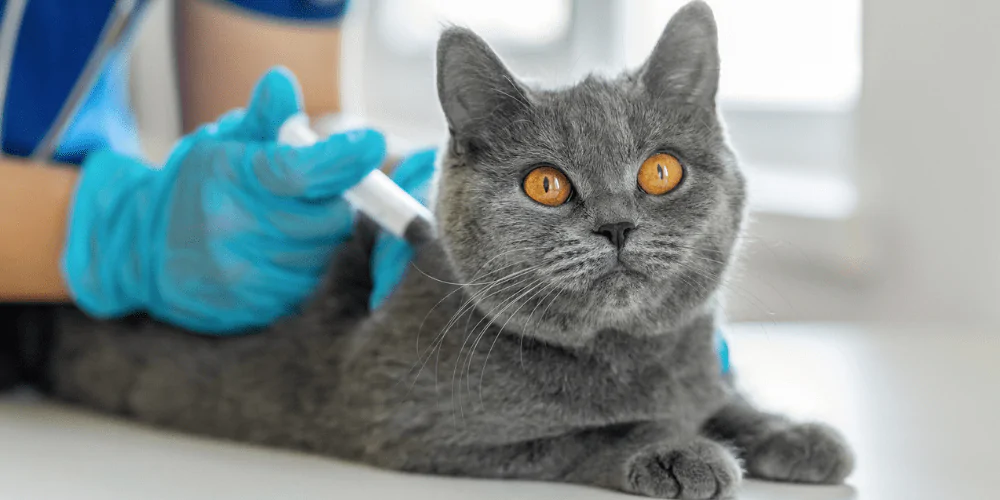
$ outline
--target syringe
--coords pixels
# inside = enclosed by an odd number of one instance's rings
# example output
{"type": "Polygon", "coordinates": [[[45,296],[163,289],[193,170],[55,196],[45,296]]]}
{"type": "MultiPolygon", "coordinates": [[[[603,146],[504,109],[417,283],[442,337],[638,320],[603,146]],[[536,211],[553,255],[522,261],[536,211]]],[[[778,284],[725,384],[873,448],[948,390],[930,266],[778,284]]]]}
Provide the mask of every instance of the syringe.
{"type": "MultiPolygon", "coordinates": [[[[384,229],[397,236],[406,239],[411,245],[420,246],[434,236],[434,225],[432,213],[395,183],[381,171],[376,169],[363,178],[358,184],[344,193],[344,197],[353,207],[366,215],[384,229]]],[[[308,115],[296,114],[286,120],[279,130],[278,142],[295,146],[308,146],[317,143],[321,138],[311,128],[308,115]]]]}

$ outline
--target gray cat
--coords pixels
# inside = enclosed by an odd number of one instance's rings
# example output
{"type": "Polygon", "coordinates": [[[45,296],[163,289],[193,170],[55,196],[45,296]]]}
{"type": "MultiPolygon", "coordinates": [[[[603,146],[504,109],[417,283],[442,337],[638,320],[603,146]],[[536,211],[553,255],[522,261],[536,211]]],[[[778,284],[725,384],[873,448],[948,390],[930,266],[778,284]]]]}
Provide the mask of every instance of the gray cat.
{"type": "Polygon", "coordinates": [[[404,471],[495,478],[515,478],[588,484],[656,497],[693,499],[732,498],[745,470],[752,477],[808,483],[840,483],[854,467],[851,452],[837,432],[820,424],[799,424],[758,411],[732,389],[731,377],[723,373],[713,345],[718,293],[744,219],[745,185],[717,114],[715,100],[719,68],[715,22],[707,5],[695,1],[674,15],[644,67],[613,79],[590,77],[569,89],[531,89],[514,78],[485,43],[468,29],[448,29],[438,46],[438,88],[451,133],[438,181],[435,209],[440,237],[421,248],[400,286],[378,310],[368,312],[369,258],[376,229],[364,221],[336,256],[324,286],[302,313],[256,334],[233,338],[204,338],[140,317],[114,322],[93,321],[74,311],[62,312],[50,367],[52,390],[59,397],[154,424],[212,436],[321,453],[404,471]],[[674,184],[662,195],[654,185],[674,184]]]}

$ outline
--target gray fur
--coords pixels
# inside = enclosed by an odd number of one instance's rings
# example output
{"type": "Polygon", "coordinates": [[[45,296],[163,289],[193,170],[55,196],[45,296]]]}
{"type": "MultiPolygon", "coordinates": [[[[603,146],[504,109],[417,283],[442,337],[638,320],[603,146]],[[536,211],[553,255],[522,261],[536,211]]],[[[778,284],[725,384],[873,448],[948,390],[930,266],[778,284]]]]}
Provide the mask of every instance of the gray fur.
{"type": "Polygon", "coordinates": [[[611,80],[591,77],[568,89],[530,89],[513,78],[483,41],[465,29],[448,29],[439,43],[439,92],[453,134],[440,173],[436,208],[441,237],[421,248],[403,282],[378,311],[366,311],[372,226],[362,222],[353,240],[338,251],[326,284],[303,313],[253,335],[223,339],[199,337],[144,318],[100,323],[71,310],[63,313],[51,373],[59,397],[154,424],[243,441],[312,451],[400,470],[481,477],[538,479],[589,484],[663,498],[729,498],[741,480],[740,456],[749,475],[786,481],[839,482],[851,471],[851,452],[833,430],[760,413],[743,400],[722,373],[712,343],[719,286],[729,264],[744,216],[745,185],[714,107],[718,70],[714,20],[706,4],[694,2],[675,15],[645,67],[611,80]],[[636,188],[636,171],[646,156],[661,150],[671,151],[686,164],[687,177],[677,191],[651,198],[636,188]],[[528,168],[543,163],[560,167],[577,190],[569,203],[555,208],[539,205],[522,194],[520,183],[528,168]],[[620,252],[593,230],[602,224],[624,221],[637,225],[620,252]]]}

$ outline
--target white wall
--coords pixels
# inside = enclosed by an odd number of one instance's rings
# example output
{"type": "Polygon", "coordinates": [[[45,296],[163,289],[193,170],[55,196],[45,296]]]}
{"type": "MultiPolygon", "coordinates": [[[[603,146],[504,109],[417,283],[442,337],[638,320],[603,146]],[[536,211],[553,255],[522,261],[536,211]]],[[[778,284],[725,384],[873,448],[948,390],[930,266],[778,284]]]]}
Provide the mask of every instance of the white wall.
{"type": "Polygon", "coordinates": [[[864,67],[863,92],[859,115],[860,174],[867,229],[885,270],[869,304],[877,318],[951,322],[1000,323],[1000,258],[1000,226],[997,215],[1000,201],[1000,177],[996,143],[1000,140],[1000,3],[988,0],[870,0],[864,6],[864,67]]]}

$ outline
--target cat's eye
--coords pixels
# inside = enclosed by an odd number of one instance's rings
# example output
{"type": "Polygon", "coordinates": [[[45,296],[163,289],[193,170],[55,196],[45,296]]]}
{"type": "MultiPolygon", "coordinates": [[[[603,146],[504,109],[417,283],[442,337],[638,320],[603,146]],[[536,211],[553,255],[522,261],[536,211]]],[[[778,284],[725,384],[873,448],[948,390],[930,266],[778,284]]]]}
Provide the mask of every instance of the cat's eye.
{"type": "Polygon", "coordinates": [[[559,206],[566,202],[572,191],[571,185],[566,175],[553,167],[543,166],[534,169],[526,176],[523,182],[523,190],[530,198],[539,203],[549,206],[559,206]]]}
{"type": "Polygon", "coordinates": [[[679,185],[684,175],[684,169],[680,162],[674,156],[664,153],[657,153],[645,160],[640,167],[637,178],[638,183],[642,190],[651,195],[661,195],[671,191],[679,185]]]}

